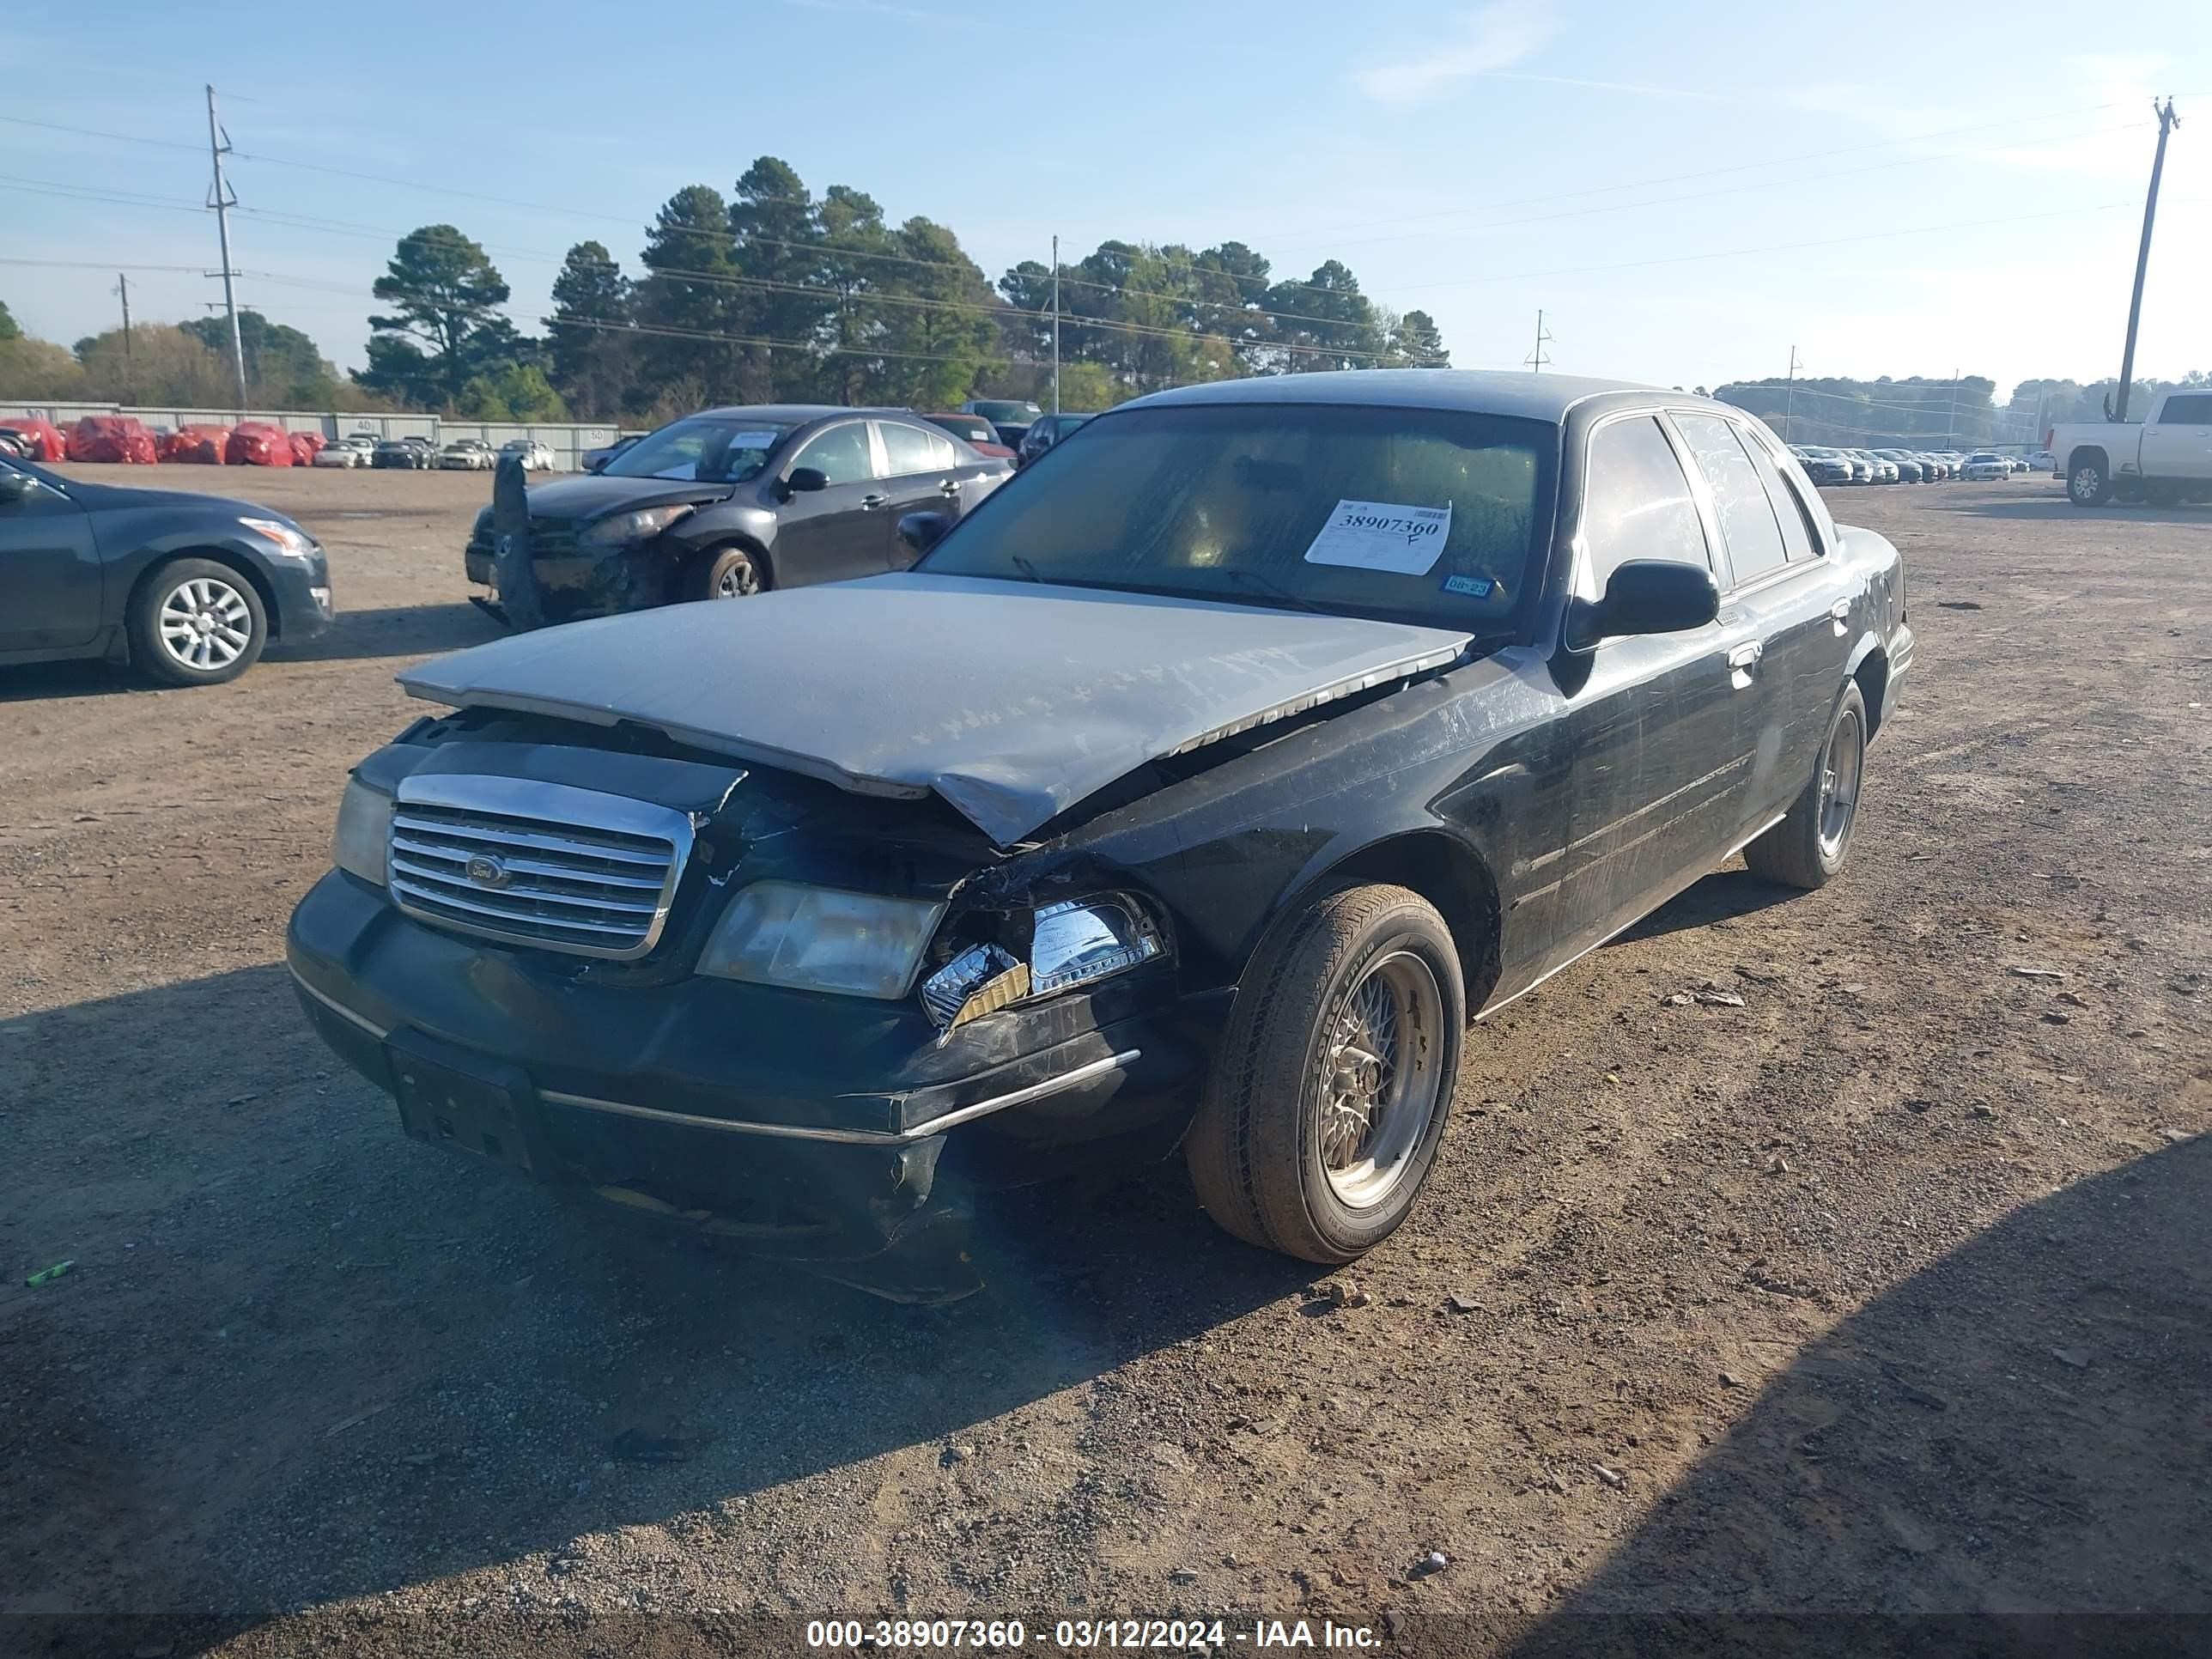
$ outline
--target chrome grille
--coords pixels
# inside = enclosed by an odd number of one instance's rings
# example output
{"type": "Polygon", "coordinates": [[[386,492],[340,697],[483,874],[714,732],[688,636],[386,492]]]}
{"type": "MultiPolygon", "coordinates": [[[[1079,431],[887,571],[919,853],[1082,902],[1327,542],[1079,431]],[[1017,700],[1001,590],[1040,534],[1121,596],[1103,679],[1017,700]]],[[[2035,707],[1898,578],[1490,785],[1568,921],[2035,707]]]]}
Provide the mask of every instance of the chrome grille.
{"type": "Polygon", "coordinates": [[[386,860],[389,892],[402,911],[453,931],[577,955],[629,960],[647,954],[659,937],[692,844],[691,820],[680,811],[631,799],[557,784],[483,775],[439,775],[404,779],[398,788],[386,860]]]}

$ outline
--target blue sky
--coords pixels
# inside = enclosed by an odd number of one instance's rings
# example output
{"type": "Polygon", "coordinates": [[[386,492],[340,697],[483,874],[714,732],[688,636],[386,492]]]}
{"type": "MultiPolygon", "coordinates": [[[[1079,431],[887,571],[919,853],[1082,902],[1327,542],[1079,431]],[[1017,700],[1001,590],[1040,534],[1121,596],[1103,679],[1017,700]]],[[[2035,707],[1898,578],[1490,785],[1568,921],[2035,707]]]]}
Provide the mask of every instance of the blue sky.
{"type": "Polygon", "coordinates": [[[369,286],[401,230],[449,221],[486,244],[514,289],[514,315],[534,331],[562,252],[582,237],[601,239],[631,269],[653,209],[684,183],[729,185],[755,155],[780,155],[816,190],[841,182],[870,191],[895,218],[921,212],[950,224],[991,276],[1060,237],[1071,258],[1102,240],[1251,243],[1287,276],[1340,257],[1380,302],[1432,312],[1461,366],[1519,366],[1542,307],[1558,369],[1691,385],[1783,372],[1793,343],[1808,374],[2099,377],[2116,373],[2159,93],[2179,95],[2137,365],[2147,374],[2212,367],[2212,6],[2201,0],[1969,6],[1680,3],[1096,0],[1000,5],[969,0],[730,0],[714,6],[295,5],[265,13],[124,3],[24,9],[0,40],[0,115],[161,141],[131,144],[0,121],[0,294],[28,331],[66,342],[117,320],[112,265],[185,267],[132,272],[135,315],[177,320],[220,297],[207,184],[203,82],[215,82],[233,142],[243,301],[307,331],[342,364],[362,362],[369,286]],[[282,162],[384,176],[376,183],[282,162]]]}

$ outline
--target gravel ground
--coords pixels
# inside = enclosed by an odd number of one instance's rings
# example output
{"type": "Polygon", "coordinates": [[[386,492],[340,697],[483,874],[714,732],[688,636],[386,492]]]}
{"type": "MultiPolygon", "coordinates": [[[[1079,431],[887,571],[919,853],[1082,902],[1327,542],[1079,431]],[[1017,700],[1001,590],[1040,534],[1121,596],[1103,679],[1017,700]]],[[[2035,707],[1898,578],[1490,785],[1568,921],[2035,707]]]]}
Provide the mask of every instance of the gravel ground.
{"type": "MultiPolygon", "coordinates": [[[[1370,1625],[1409,1650],[1592,1650],[1621,1615],[2212,1613],[2212,1050],[2211,512],[2071,511],[2048,481],[1833,492],[1833,507],[1901,546],[1922,652],[1904,712],[1875,746],[1851,870],[1820,894],[1792,896],[1726,870],[1480,1030],[1425,1207],[1354,1273],[1364,1304],[1335,1307],[1303,1269],[1233,1244],[1196,1213],[1177,1168],[1132,1185],[1056,1189],[1006,1207],[991,1289],[951,1310],[913,1311],[648,1234],[401,1138],[392,1107],[309,1038],[280,965],[283,917],[321,869],[343,770],[411,716],[392,672],[493,632],[465,604],[458,551],[482,477],[168,470],[161,483],[246,493],[296,514],[331,545],[343,621],[326,640],[212,690],[137,690],[98,667],[0,671],[0,1647],[40,1653],[758,1651],[763,1618],[1024,1617],[1036,1647],[1058,1618],[1231,1612],[1370,1625]],[[1670,1005],[1711,981],[1743,1006],[1670,1005]],[[70,1273],[33,1289],[22,1275],[67,1258],[70,1273]]],[[[1840,1627],[1803,1619],[1765,1628],[1770,1653],[1840,1627]]]]}

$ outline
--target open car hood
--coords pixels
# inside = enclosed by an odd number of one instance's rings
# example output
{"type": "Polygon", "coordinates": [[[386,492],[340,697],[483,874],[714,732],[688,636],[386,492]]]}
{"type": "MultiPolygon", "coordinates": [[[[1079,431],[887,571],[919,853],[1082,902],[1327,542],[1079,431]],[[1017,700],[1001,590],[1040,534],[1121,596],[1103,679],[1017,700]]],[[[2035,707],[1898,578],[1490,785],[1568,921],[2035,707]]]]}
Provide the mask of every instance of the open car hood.
{"type": "Polygon", "coordinates": [[[937,793],[1000,846],[1010,845],[1137,767],[1332,699],[1446,665],[1469,645],[1468,633],[1290,611],[993,580],[909,573],[598,619],[499,641],[426,663],[398,677],[409,694],[449,706],[507,708],[607,725],[635,721],[698,748],[821,778],[855,793],[911,797],[937,793]]]}

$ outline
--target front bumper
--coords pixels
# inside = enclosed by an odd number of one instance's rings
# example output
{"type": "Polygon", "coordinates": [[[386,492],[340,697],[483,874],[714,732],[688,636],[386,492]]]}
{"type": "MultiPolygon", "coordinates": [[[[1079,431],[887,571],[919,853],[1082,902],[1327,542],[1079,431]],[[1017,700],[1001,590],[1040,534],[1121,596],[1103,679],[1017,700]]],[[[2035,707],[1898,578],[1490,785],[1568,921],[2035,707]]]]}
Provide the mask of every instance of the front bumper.
{"type": "Polygon", "coordinates": [[[1171,1151],[1194,1105],[1222,1011],[1214,1001],[1180,1002],[1162,975],[991,1017],[940,1042],[916,1006],[790,992],[695,975],[653,973],[594,979],[580,960],[469,940],[413,921],[357,878],[332,872],[304,897],[288,927],[287,955],[306,1015],[331,1048],[398,1102],[407,1133],[492,1157],[553,1184],[580,1188],[767,1254],[828,1264],[872,1288],[927,1297],[945,1260],[976,1191],[1095,1164],[1107,1149],[1134,1157],[1171,1151]],[[447,1079],[450,1094],[477,1096],[441,1123],[423,1077],[447,1079]]]}
{"type": "Polygon", "coordinates": [[[327,632],[335,620],[335,608],[326,558],[319,556],[308,562],[271,561],[265,573],[276,600],[273,621],[273,638],[287,647],[314,640],[327,632]]]}

